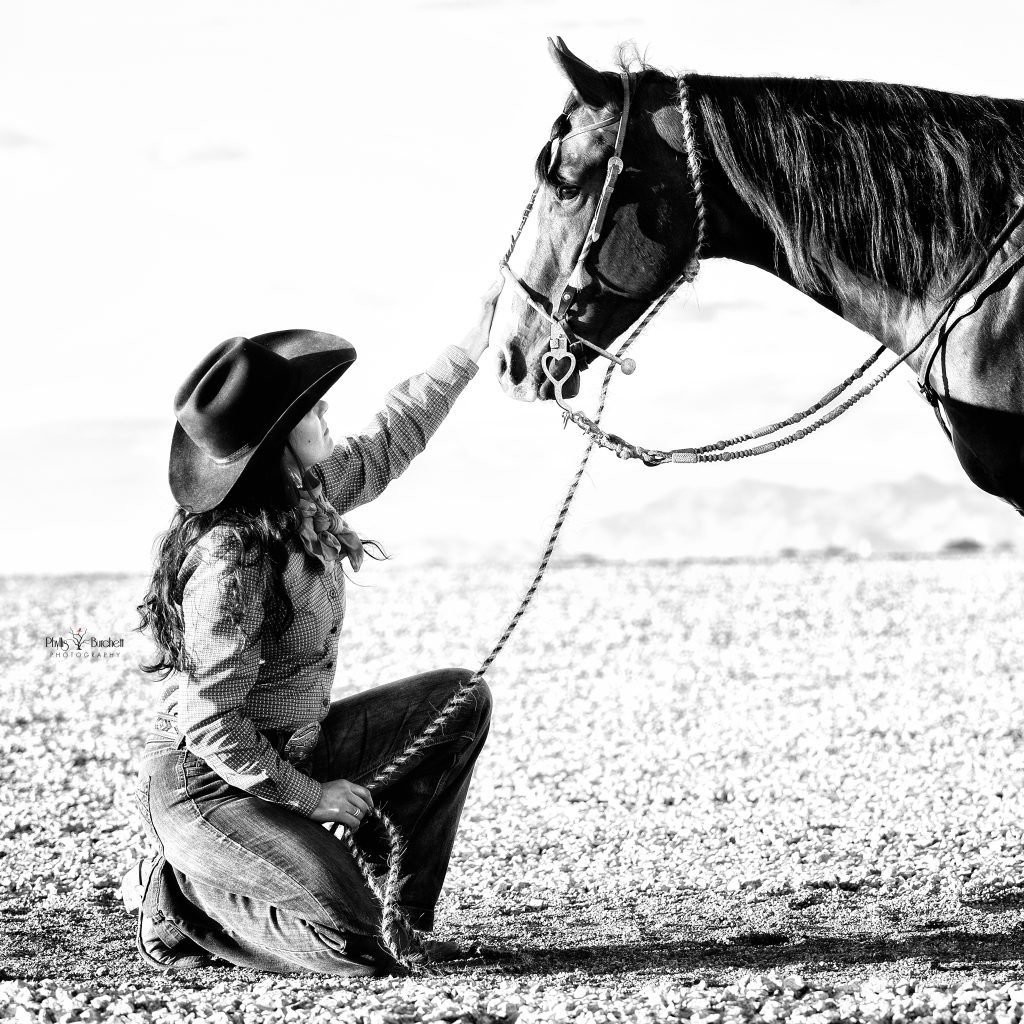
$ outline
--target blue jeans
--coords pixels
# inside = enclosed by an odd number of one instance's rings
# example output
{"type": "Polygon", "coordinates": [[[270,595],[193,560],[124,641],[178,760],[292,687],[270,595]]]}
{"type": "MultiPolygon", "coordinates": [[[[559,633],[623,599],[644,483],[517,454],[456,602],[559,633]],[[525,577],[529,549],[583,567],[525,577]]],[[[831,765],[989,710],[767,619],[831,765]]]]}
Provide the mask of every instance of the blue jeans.
{"type": "MultiPolygon", "coordinates": [[[[322,826],[287,808],[255,797],[230,785],[174,738],[155,733],[147,742],[138,782],[139,813],[162,857],[147,886],[142,909],[163,941],[173,947],[188,941],[235,965],[285,973],[307,971],[346,976],[376,974],[396,967],[378,937],[380,909],[345,843],[322,826]]],[[[373,796],[396,824],[406,844],[402,904],[413,927],[430,930],[474,766],[488,732],[491,694],[482,681],[450,725],[387,786],[373,796]]],[[[452,694],[472,676],[467,670],[449,669],[417,675],[334,702],[322,724],[321,738],[309,758],[295,766],[319,781],[342,778],[363,784],[427,725],[452,694]]],[[[356,843],[371,863],[382,864],[387,848],[372,820],[356,832],[356,843]]],[[[268,739],[281,749],[287,735],[267,732],[268,739]]]]}

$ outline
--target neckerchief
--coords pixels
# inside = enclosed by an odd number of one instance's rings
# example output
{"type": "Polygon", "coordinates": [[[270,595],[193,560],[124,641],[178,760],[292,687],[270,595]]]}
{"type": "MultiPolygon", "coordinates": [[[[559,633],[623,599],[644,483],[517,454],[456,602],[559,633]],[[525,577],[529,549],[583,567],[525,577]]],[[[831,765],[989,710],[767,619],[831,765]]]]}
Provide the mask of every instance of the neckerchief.
{"type": "Polygon", "coordinates": [[[321,481],[311,468],[302,473],[296,508],[301,517],[297,533],[299,539],[307,552],[319,560],[327,567],[336,560],[348,557],[354,571],[358,571],[362,564],[364,555],[362,543],[358,535],[349,527],[324,495],[321,481]]]}

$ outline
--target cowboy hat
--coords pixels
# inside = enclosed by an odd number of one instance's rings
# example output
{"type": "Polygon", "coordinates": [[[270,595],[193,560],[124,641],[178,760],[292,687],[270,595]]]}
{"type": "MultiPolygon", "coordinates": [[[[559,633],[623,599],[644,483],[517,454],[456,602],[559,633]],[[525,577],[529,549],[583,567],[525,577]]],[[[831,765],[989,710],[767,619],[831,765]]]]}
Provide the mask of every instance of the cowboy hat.
{"type": "Polygon", "coordinates": [[[352,344],[334,335],[306,330],[285,330],[249,338],[235,337],[220,344],[192,371],[176,393],[174,407],[177,421],[172,438],[168,478],[175,501],[188,512],[202,512],[218,506],[237,484],[254,457],[276,442],[283,442],[291,430],[357,358],[352,344]]]}

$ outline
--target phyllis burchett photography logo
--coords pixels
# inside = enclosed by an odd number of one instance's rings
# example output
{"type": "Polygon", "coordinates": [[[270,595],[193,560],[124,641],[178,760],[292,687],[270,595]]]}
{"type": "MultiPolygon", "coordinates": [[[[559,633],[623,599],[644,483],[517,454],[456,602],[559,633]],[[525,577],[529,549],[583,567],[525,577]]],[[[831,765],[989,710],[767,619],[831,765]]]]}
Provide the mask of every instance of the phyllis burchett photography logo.
{"type": "Polygon", "coordinates": [[[92,634],[83,627],[75,627],[67,630],[65,634],[45,637],[45,646],[51,658],[103,658],[120,657],[125,642],[123,637],[102,637],[92,634]]]}

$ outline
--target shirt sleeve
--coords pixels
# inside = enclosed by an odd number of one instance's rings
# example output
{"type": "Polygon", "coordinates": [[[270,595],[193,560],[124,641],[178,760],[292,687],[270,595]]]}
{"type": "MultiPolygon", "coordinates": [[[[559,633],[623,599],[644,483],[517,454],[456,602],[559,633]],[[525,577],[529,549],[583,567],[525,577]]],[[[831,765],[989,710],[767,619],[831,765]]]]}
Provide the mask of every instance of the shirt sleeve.
{"type": "Polygon", "coordinates": [[[285,805],[308,817],[320,801],[321,785],[284,761],[243,711],[247,696],[256,684],[260,661],[260,634],[264,616],[263,604],[268,582],[264,563],[238,564],[238,544],[232,536],[215,538],[216,528],[197,543],[199,562],[185,584],[182,599],[185,643],[191,666],[180,684],[177,721],[189,751],[203,760],[228,783],[259,798],[285,805]]]}
{"type": "Polygon", "coordinates": [[[389,392],[383,409],[376,415],[363,433],[340,441],[330,456],[318,465],[327,497],[340,513],[371,501],[405,470],[415,456],[419,454],[450,411],[456,399],[476,373],[478,366],[462,348],[453,345],[446,348],[426,371],[399,384],[389,392]]]}

